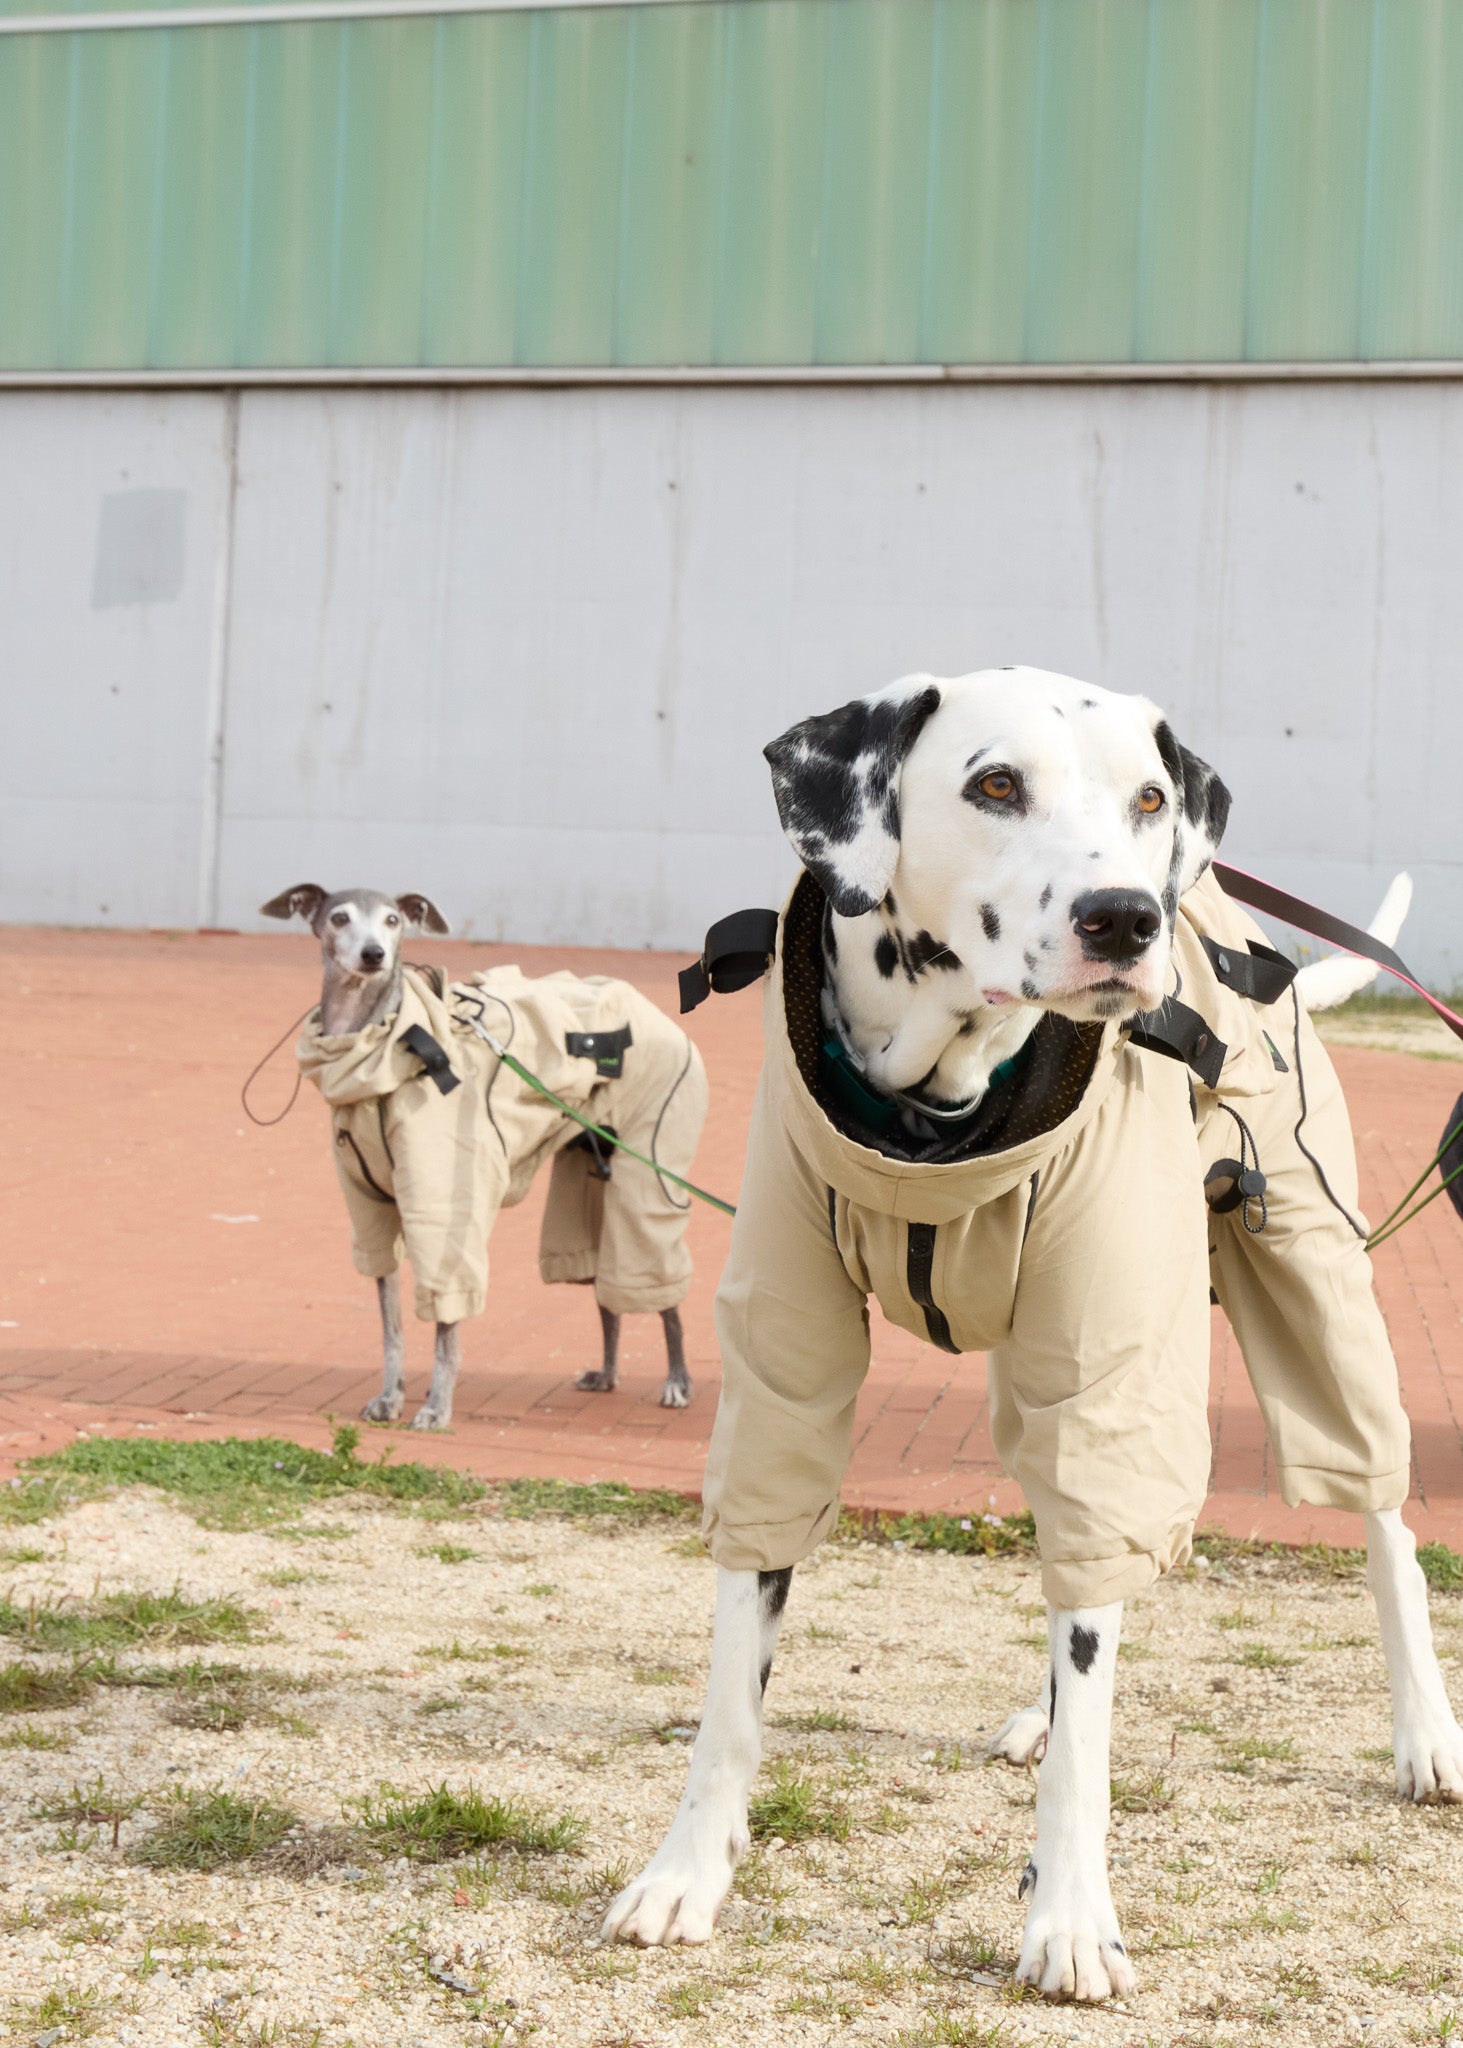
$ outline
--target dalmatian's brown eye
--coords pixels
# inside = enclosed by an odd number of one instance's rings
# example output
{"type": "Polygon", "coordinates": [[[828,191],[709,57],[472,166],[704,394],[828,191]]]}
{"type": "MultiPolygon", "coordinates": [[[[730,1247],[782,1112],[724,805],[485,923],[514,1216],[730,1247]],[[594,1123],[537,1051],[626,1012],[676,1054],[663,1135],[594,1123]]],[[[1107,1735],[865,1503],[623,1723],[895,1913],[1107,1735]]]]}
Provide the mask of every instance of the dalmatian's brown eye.
{"type": "Polygon", "coordinates": [[[1138,797],[1138,806],[1141,812],[1148,815],[1156,814],[1163,807],[1165,800],[1164,792],[1157,785],[1148,785],[1141,790],[1138,797]]]}
{"type": "Polygon", "coordinates": [[[993,771],[981,777],[978,786],[981,793],[992,800],[999,802],[1007,801],[1016,794],[1016,785],[1014,777],[1003,771],[993,771]]]}

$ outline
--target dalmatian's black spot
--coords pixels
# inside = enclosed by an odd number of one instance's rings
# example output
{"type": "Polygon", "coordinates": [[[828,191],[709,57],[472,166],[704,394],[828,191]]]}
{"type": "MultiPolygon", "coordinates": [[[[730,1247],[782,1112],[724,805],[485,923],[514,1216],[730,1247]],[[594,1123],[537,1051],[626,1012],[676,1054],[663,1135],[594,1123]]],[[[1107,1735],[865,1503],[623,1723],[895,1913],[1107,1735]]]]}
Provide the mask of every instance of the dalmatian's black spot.
{"type": "Polygon", "coordinates": [[[1024,978],[1021,984],[1021,993],[1026,1000],[1033,1001],[1037,999],[1039,991],[1036,983],[1029,978],[1024,978]]]}
{"type": "Polygon", "coordinates": [[[763,1619],[767,1622],[777,1621],[783,1613],[788,1597],[793,1571],[792,1566],[771,1571],[759,1571],[758,1583],[763,1619]]]}
{"type": "Polygon", "coordinates": [[[897,905],[891,888],[886,894],[881,907],[891,917],[897,917],[897,905]]]}
{"type": "Polygon", "coordinates": [[[1119,1940],[1114,1940],[1105,1945],[1113,1949],[1116,1953],[1126,1956],[1126,1950],[1124,1944],[1119,1940]]]}
{"type": "Polygon", "coordinates": [[[1088,858],[1092,860],[1096,860],[1101,858],[1100,850],[1095,850],[1090,853],[1088,858]]]}
{"type": "Polygon", "coordinates": [[[769,1681],[773,1663],[773,1659],[769,1656],[764,1658],[761,1664],[759,1673],[760,1689],[764,1696],[769,1681]]]}
{"type": "Polygon", "coordinates": [[[880,975],[887,980],[892,978],[899,963],[899,949],[893,936],[886,932],[881,934],[875,945],[874,952],[875,964],[880,975]]]}
{"type": "Polygon", "coordinates": [[[1029,969],[1034,969],[1037,964],[1037,953],[1030,951],[1026,951],[1023,955],[1024,964],[1029,969]]]}
{"type": "Polygon", "coordinates": [[[1033,1861],[1028,1860],[1018,1885],[1018,1902],[1025,1899],[1029,1893],[1034,1893],[1038,1877],[1037,1867],[1033,1861]]]}
{"type": "Polygon", "coordinates": [[[1079,1674],[1084,1675],[1090,1671],[1100,1647],[1099,1633],[1079,1623],[1073,1625],[1069,1641],[1069,1654],[1073,1665],[1079,1674]]]}
{"type": "Polygon", "coordinates": [[[1053,1661],[1050,1668],[1050,1698],[1048,1719],[1050,1731],[1054,1731],[1057,1713],[1058,1681],[1057,1664],[1053,1661]]]}
{"type": "Polygon", "coordinates": [[[1039,909],[1044,911],[1049,905],[1052,899],[1053,891],[1053,885],[1049,882],[1043,890],[1039,900],[1039,909]]]}
{"type": "Polygon", "coordinates": [[[823,937],[824,950],[827,959],[832,963],[836,963],[838,956],[838,948],[837,937],[831,918],[829,917],[824,920],[823,937]]]}
{"type": "Polygon", "coordinates": [[[1086,709],[1093,709],[1097,708],[1097,701],[1089,698],[1085,698],[1081,700],[1081,708],[1086,709]]]}
{"type": "Polygon", "coordinates": [[[1040,951],[1045,952],[1052,950],[1053,944],[1053,940],[1049,937],[1043,937],[1040,941],[1040,951]]]}
{"type": "Polygon", "coordinates": [[[977,1028],[977,1019],[973,1013],[964,1013],[958,1027],[957,1036],[967,1038],[973,1035],[977,1028]]]}
{"type": "Polygon", "coordinates": [[[979,913],[983,932],[988,941],[994,943],[999,939],[1001,931],[1001,920],[994,906],[982,902],[979,913]]]}
{"type": "Polygon", "coordinates": [[[905,965],[907,974],[913,979],[932,967],[946,972],[958,970],[963,965],[951,948],[922,929],[904,944],[905,965]]]}

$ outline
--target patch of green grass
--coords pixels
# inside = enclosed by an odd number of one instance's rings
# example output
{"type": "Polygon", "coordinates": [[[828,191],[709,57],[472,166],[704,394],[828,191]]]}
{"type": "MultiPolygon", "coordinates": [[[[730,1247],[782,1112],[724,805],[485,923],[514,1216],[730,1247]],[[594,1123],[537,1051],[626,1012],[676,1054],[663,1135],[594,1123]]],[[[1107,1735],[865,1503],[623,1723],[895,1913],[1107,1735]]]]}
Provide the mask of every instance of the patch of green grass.
{"type": "Polygon", "coordinates": [[[167,1717],[176,1725],[217,1733],[232,1732],[248,1724],[279,1726],[296,1733],[314,1732],[309,1724],[272,1706],[271,1698],[285,1692],[308,1690],[311,1682],[274,1671],[194,1660],[182,1665],[123,1668],[110,1682],[174,1694],[167,1717]]]}
{"type": "Polygon", "coordinates": [[[1140,1813],[1159,1811],[1172,1804],[1175,1794],[1162,1772],[1137,1772],[1127,1775],[1114,1775],[1111,1780],[1111,1801],[1114,1811],[1140,1813]]]}
{"type": "Polygon", "coordinates": [[[683,2018],[698,2018],[722,1995],[723,1988],[710,1980],[691,1980],[662,1992],[660,2002],[673,2016],[683,2018]]]}
{"type": "Polygon", "coordinates": [[[1418,1546],[1417,1561],[1430,1585],[1438,1590],[1455,1590],[1463,1587],[1463,1556],[1439,1541],[1418,1546]]]}
{"type": "Polygon", "coordinates": [[[53,1987],[36,2003],[16,2010],[18,2030],[12,2037],[18,2042],[40,2038],[58,2043],[84,2040],[97,2033],[116,2006],[117,2000],[94,1989],[77,1990],[67,1987],[53,1987]]]}
{"type": "Polygon", "coordinates": [[[464,1506],[482,1499],[488,1490],[482,1482],[444,1467],[390,1462],[390,1450],[369,1464],[358,1457],[359,1431],[350,1425],[336,1429],[333,1450],[326,1454],[277,1437],[185,1443],[140,1438],[90,1439],[48,1456],[27,1461],[20,1487],[0,1491],[0,1514],[11,1520],[38,1521],[119,1486],[153,1486],[180,1503],[205,1526],[234,1530],[263,1528],[297,1518],[305,1508],[324,1500],[357,1495],[402,1505],[464,1506]]]}
{"type": "Polygon", "coordinates": [[[1381,1764],[1391,1764],[1395,1761],[1393,1748],[1389,1746],[1364,1748],[1357,1752],[1359,1759],[1381,1764]]]}
{"type": "Polygon", "coordinates": [[[1277,1652],[1262,1642],[1252,1641],[1243,1645],[1240,1655],[1234,1661],[1246,1668],[1252,1669],[1273,1670],[1292,1667],[1298,1660],[1277,1652]]]}
{"type": "Polygon", "coordinates": [[[750,1833],[755,1840],[779,1839],[791,1843],[822,1835],[840,1841],[847,1840],[851,1824],[847,1808],[842,1802],[830,1799],[814,1779],[783,1759],[772,1766],[769,1787],[750,1803],[748,1817],[750,1833]]]}
{"type": "Polygon", "coordinates": [[[275,1846],[298,1821],[296,1813],[265,1798],[251,1799],[223,1791],[176,1788],[159,1804],[157,1824],[133,1851],[133,1861],[148,1867],[207,1871],[252,1858],[275,1846]]]}
{"type": "Polygon", "coordinates": [[[43,1667],[28,1661],[15,1661],[0,1667],[0,1714],[48,1711],[77,1705],[91,1693],[96,1681],[85,1661],[78,1661],[67,1667],[43,1667]]]}
{"type": "Polygon", "coordinates": [[[117,1592],[86,1603],[28,1603],[24,1606],[0,1597],[0,1633],[42,1651],[77,1652],[142,1645],[163,1646],[252,1641],[263,1630],[262,1616],[230,1599],[188,1600],[175,1588],[171,1593],[117,1592]]]}
{"type": "Polygon", "coordinates": [[[70,1736],[64,1732],[27,1726],[23,1726],[9,1732],[0,1738],[0,1749],[22,1749],[34,1751],[64,1750],[70,1748],[70,1736]]]}
{"type": "Polygon", "coordinates": [[[928,2016],[915,2030],[903,2031],[894,2037],[894,2048],[1017,2048],[1016,2040],[1004,2023],[990,2023],[970,2015],[949,2011],[928,2016]]]}
{"type": "Polygon", "coordinates": [[[635,1684],[646,1686],[668,1686],[682,1682],[685,1674],[673,1666],[635,1667],[632,1674],[635,1684]]]}
{"type": "Polygon", "coordinates": [[[456,1565],[477,1559],[481,1554],[470,1547],[445,1541],[436,1544],[417,1548],[415,1555],[434,1558],[446,1565],[456,1565]]]}
{"type": "Polygon", "coordinates": [[[1225,1742],[1228,1755],[1221,1767],[1234,1772],[1245,1772],[1253,1762],[1262,1760],[1283,1761],[1294,1761],[1297,1755],[1293,1738],[1267,1739],[1239,1736],[1225,1742]]]}
{"type": "Polygon", "coordinates": [[[1151,1660],[1155,1654],[1149,1645],[1140,1641],[1124,1639],[1119,1642],[1116,1656],[1127,1661],[1138,1661],[1151,1660]]]}
{"type": "Polygon", "coordinates": [[[0,1550],[0,1560],[12,1564],[20,1565],[47,1561],[48,1554],[44,1549],[31,1545],[23,1545],[0,1550]]]}
{"type": "Polygon", "coordinates": [[[539,1582],[528,1585],[526,1589],[529,1595],[538,1598],[548,1598],[557,1593],[558,1589],[555,1585],[545,1582],[539,1582]]]}
{"type": "Polygon", "coordinates": [[[384,1855],[404,1855],[418,1861],[441,1861],[483,1850],[541,1854],[576,1852],[585,1832],[581,1819],[569,1813],[555,1817],[513,1799],[486,1798],[473,1786],[458,1794],[444,1784],[416,1796],[385,1787],[378,1798],[359,1801],[360,1826],[384,1855]]]}
{"type": "Polygon", "coordinates": [[[1218,1614],[1214,1617],[1216,1626],[1222,1630],[1233,1631],[1254,1626],[1255,1619],[1242,1604],[1238,1609],[1218,1614]]]}
{"type": "Polygon", "coordinates": [[[1029,1510],[1003,1517],[979,1514],[963,1517],[941,1513],[900,1515],[880,1514],[860,1516],[844,1508],[834,1533],[834,1541],[872,1542],[919,1551],[936,1551],[962,1555],[1035,1555],[1036,1547],[1034,1520],[1029,1510]]]}
{"type": "Polygon", "coordinates": [[[840,1710],[821,1708],[802,1714],[777,1716],[777,1725],[804,1733],[837,1732],[850,1732],[858,1725],[845,1713],[840,1710]]]}
{"type": "Polygon", "coordinates": [[[320,1582],[320,1574],[295,1566],[287,1566],[269,1570],[258,1574],[261,1582],[275,1588],[286,1588],[303,1584],[320,1582]]]}
{"type": "Polygon", "coordinates": [[[609,1519],[632,1523],[689,1519],[700,1515],[700,1503],[668,1489],[635,1489],[621,1482],[578,1483],[527,1478],[507,1482],[493,1488],[494,1498],[504,1514],[516,1518],[549,1515],[591,1520],[609,1519]]]}
{"type": "Polygon", "coordinates": [[[421,1702],[418,1710],[420,1714],[428,1716],[451,1712],[460,1711],[466,1703],[461,1697],[452,1695],[434,1695],[421,1702]]]}

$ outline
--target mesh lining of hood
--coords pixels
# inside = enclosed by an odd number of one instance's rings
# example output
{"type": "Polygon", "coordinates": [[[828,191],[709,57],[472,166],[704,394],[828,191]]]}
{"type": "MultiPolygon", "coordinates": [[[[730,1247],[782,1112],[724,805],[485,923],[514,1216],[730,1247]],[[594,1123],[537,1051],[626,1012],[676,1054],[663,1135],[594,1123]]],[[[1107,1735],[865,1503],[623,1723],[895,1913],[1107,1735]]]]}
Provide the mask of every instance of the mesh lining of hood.
{"type": "Polygon", "coordinates": [[[805,872],[795,889],[783,923],[783,995],[786,1026],[801,1078],[835,1129],[859,1145],[913,1163],[948,1163],[1011,1148],[1050,1132],[1075,1110],[1092,1076],[1104,1034],[1101,1023],[1076,1023],[1047,1011],[1033,1032],[1018,1071],[984,1095],[969,1120],[953,1127],[933,1126],[933,1137],[898,1128],[877,1134],[863,1127],[824,1085],[821,928],[826,898],[814,878],[805,872]]]}

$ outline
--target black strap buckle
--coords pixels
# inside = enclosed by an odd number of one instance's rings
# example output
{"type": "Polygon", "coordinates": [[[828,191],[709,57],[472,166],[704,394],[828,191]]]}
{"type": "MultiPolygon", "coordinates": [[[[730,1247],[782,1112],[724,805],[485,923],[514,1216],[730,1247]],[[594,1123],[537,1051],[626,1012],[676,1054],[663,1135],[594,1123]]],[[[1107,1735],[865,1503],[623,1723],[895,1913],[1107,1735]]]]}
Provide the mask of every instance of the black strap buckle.
{"type": "Polygon", "coordinates": [[[618,1079],[623,1075],[625,1050],[633,1043],[631,1029],[628,1023],[616,1030],[580,1033],[572,1032],[565,1034],[565,1048],[570,1057],[593,1059],[598,1077],[604,1079],[618,1079]]]}
{"type": "Polygon", "coordinates": [[[713,993],[730,993],[750,985],[766,974],[776,951],[778,913],[773,910],[750,908],[729,915],[709,927],[700,958],[679,973],[680,1013],[687,1014],[713,993]]]}
{"type": "Polygon", "coordinates": [[[1222,985],[1264,1006],[1274,1003],[1288,990],[1298,971],[1297,966],[1269,946],[1251,940],[1246,951],[1221,944],[1210,937],[1201,935],[1201,942],[1222,985]]]}
{"type": "MultiPolygon", "coordinates": [[[[563,1149],[570,1152],[581,1151],[590,1155],[590,1177],[607,1182],[611,1179],[614,1146],[603,1141],[595,1131],[584,1129],[563,1149]]],[[[606,1124],[601,1127],[612,1140],[617,1135],[613,1126],[606,1124]]]]}
{"type": "Polygon", "coordinates": [[[1139,1046],[1179,1060],[1190,1068],[1208,1088],[1217,1089],[1228,1047],[1198,1012],[1171,997],[1153,1011],[1139,1014],[1133,1021],[1130,1031],[1131,1042],[1139,1046]]]}
{"type": "Polygon", "coordinates": [[[460,1085],[460,1079],[453,1070],[446,1052],[434,1037],[420,1025],[413,1025],[401,1034],[400,1043],[410,1052],[421,1060],[425,1072],[429,1074],[441,1094],[445,1095],[460,1085]]]}

